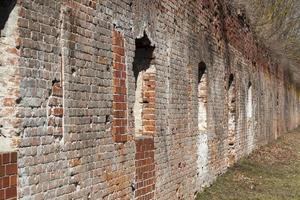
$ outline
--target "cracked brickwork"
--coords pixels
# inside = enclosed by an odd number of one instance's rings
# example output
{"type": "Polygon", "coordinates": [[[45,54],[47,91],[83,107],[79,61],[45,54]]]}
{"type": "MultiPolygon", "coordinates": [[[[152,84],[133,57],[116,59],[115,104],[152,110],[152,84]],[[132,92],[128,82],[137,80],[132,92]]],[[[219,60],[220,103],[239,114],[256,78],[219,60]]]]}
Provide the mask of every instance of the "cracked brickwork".
{"type": "MultiPolygon", "coordinates": [[[[300,122],[300,93],[284,68],[276,62],[268,48],[258,42],[247,22],[228,1],[208,0],[178,0],[174,1],[138,0],[98,1],[94,0],[18,0],[13,9],[9,9],[7,18],[0,12],[1,31],[0,46],[0,155],[10,154],[18,157],[17,170],[9,176],[18,176],[18,185],[12,185],[19,199],[184,199],[193,199],[195,194],[210,184],[232,164],[255,149],[277,138],[282,134],[298,126],[300,122]],[[206,66],[204,78],[199,84],[199,64],[206,66]]],[[[0,188],[2,198],[6,189],[0,188]]]]}

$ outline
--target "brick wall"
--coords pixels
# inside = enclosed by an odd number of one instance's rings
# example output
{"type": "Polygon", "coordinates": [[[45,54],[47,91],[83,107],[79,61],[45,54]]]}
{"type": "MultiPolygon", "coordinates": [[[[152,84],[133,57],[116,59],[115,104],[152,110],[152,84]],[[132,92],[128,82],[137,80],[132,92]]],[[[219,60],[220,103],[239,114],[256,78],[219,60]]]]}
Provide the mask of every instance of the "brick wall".
{"type": "Polygon", "coordinates": [[[3,200],[10,200],[17,199],[17,180],[18,176],[17,171],[17,153],[15,152],[12,152],[8,153],[1,153],[0,156],[0,199],[3,200]]]}
{"type": "Polygon", "coordinates": [[[1,30],[1,44],[0,93],[0,152],[18,151],[18,199],[193,199],[196,192],[200,191],[238,159],[248,154],[251,150],[267,143],[300,124],[300,101],[299,90],[285,73],[284,67],[276,63],[267,48],[257,42],[247,23],[240,20],[237,11],[226,1],[207,0],[185,1],[132,1],[128,0],[114,1],[68,1],[58,0],[38,1],[20,0],[8,19],[6,29],[1,30]],[[199,130],[198,121],[199,108],[198,73],[199,62],[206,65],[206,89],[200,92],[205,92],[204,129],[199,130]],[[149,46],[149,54],[139,56],[142,64],[148,64],[142,70],[141,99],[137,97],[136,86],[135,56],[139,47],[136,42],[146,36],[148,40],[140,46],[149,46]],[[234,89],[227,88],[230,74],[234,75],[234,89]],[[135,113],[140,113],[141,130],[136,131],[138,123],[135,113]],[[137,99],[142,106],[136,112],[135,105],[137,99]],[[251,99],[248,90],[250,81],[252,86],[251,99]],[[251,110],[251,121],[247,116],[247,111],[251,110]],[[247,108],[251,101],[252,109],[247,108]]]}
{"type": "Polygon", "coordinates": [[[153,138],[140,138],[136,141],[135,146],[136,144],[135,163],[136,173],[135,177],[136,187],[135,195],[136,199],[140,200],[143,199],[152,199],[154,198],[155,186],[155,172],[154,151],[154,142],[153,138]]]}
{"type": "Polygon", "coordinates": [[[125,58],[124,41],[123,37],[120,32],[114,30],[112,33],[112,42],[113,70],[113,113],[112,132],[115,142],[126,142],[128,138],[127,137],[127,101],[126,78],[126,71],[125,58]]]}

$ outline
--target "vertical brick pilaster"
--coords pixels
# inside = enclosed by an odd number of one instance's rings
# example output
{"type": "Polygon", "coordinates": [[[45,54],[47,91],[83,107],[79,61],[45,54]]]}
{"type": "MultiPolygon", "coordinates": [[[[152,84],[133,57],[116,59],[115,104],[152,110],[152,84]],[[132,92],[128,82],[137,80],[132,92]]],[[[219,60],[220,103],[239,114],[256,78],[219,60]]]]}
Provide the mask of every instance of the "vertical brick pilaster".
{"type": "Polygon", "coordinates": [[[17,198],[17,152],[11,152],[7,153],[0,153],[0,200],[12,200],[17,198]]]}
{"type": "Polygon", "coordinates": [[[143,133],[141,134],[145,135],[154,136],[155,128],[155,73],[152,73],[148,72],[144,74],[143,79],[144,84],[143,87],[143,106],[142,117],[143,133]]]}
{"type": "Polygon", "coordinates": [[[47,118],[48,128],[48,133],[53,135],[56,136],[62,137],[63,135],[63,128],[62,124],[63,118],[63,111],[64,113],[63,106],[63,89],[60,81],[53,81],[51,92],[51,94],[48,101],[48,114],[47,118]]]}
{"type": "Polygon", "coordinates": [[[144,199],[154,199],[155,181],[155,173],[154,152],[154,139],[152,138],[141,138],[143,137],[136,139],[136,153],[135,157],[136,177],[136,188],[135,197],[137,200],[144,199]]]}
{"type": "Polygon", "coordinates": [[[120,32],[113,30],[112,34],[112,38],[113,66],[113,116],[112,131],[113,137],[115,142],[126,142],[128,138],[127,137],[127,100],[126,77],[125,53],[124,46],[124,39],[120,32]]]}

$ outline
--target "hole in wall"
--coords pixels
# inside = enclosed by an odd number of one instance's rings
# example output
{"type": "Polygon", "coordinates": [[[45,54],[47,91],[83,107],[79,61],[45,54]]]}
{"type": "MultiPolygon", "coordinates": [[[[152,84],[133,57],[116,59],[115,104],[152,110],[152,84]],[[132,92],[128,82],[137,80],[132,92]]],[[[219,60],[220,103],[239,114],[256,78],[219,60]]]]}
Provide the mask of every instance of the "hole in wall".
{"type": "Polygon", "coordinates": [[[106,124],[110,123],[110,115],[106,115],[105,118],[105,122],[106,124]]]}
{"type": "Polygon", "coordinates": [[[246,106],[247,104],[246,111],[247,119],[253,118],[252,117],[252,108],[253,110],[252,105],[252,84],[250,80],[248,83],[247,98],[247,102],[246,106]]]}
{"type": "Polygon", "coordinates": [[[76,70],[73,66],[71,69],[71,74],[74,76],[76,76],[76,70]]]}
{"type": "Polygon", "coordinates": [[[204,62],[200,62],[198,66],[198,84],[199,84],[203,76],[206,71],[206,64],[204,62]]]}
{"type": "Polygon", "coordinates": [[[6,23],[8,19],[11,12],[15,6],[17,1],[18,0],[1,0],[0,3],[0,32],[3,28],[4,29],[6,23]]]}
{"type": "Polygon", "coordinates": [[[53,86],[58,83],[59,83],[61,82],[56,79],[55,79],[53,80],[52,81],[52,86],[53,86]]]}
{"type": "Polygon", "coordinates": [[[228,89],[230,89],[230,87],[231,87],[234,80],[234,75],[231,73],[229,76],[228,85],[228,89]]]}
{"type": "Polygon", "coordinates": [[[207,74],[206,65],[204,62],[200,62],[198,66],[198,129],[201,131],[206,131],[207,127],[207,108],[206,110],[207,104],[207,89],[208,91],[207,84],[207,74]]]}
{"type": "Polygon", "coordinates": [[[134,192],[136,190],[136,186],[133,182],[130,187],[131,187],[132,192],[134,192]]]}
{"type": "Polygon", "coordinates": [[[142,38],[138,39],[135,40],[135,44],[136,48],[135,53],[133,65],[133,70],[135,81],[135,100],[133,110],[134,117],[135,133],[138,134],[142,134],[143,130],[143,110],[145,106],[149,103],[149,100],[145,98],[145,93],[147,89],[147,82],[149,78],[148,76],[152,61],[153,61],[153,52],[155,48],[154,46],[151,46],[151,42],[148,37],[146,33],[144,31],[144,35],[142,38]]]}
{"type": "Polygon", "coordinates": [[[15,100],[16,104],[20,104],[22,100],[22,97],[19,97],[15,100]]]}

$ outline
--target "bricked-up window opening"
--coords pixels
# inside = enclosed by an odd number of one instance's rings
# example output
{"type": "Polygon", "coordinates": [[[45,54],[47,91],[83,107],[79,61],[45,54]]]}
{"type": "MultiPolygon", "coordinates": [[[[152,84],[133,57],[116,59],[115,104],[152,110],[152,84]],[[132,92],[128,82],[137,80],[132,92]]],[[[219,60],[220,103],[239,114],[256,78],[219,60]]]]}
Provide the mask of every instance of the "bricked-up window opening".
{"type": "Polygon", "coordinates": [[[207,104],[207,74],[206,65],[204,62],[200,62],[198,66],[198,125],[199,131],[206,131],[207,129],[207,108],[206,110],[207,104]]]}
{"type": "Polygon", "coordinates": [[[1,0],[0,3],[0,32],[3,28],[4,29],[6,23],[10,14],[14,7],[17,1],[18,0],[1,0]]]}
{"type": "Polygon", "coordinates": [[[56,139],[61,139],[63,135],[62,125],[63,117],[63,91],[61,86],[61,82],[56,79],[52,81],[52,87],[50,91],[49,92],[49,97],[47,105],[47,119],[48,133],[53,135],[56,139]]]}
{"type": "Polygon", "coordinates": [[[155,47],[151,46],[151,43],[149,39],[146,34],[141,38],[135,40],[136,49],[135,54],[133,65],[133,69],[135,80],[135,98],[133,114],[134,112],[135,135],[151,135],[154,131],[154,103],[155,77],[155,73],[153,65],[153,52],[155,47]]]}
{"type": "Polygon", "coordinates": [[[232,74],[230,74],[228,84],[228,91],[230,89],[234,80],[234,75],[232,74]]]}
{"type": "Polygon", "coordinates": [[[250,81],[248,84],[247,100],[247,106],[246,110],[247,118],[248,119],[252,118],[252,85],[250,81]]]}
{"type": "Polygon", "coordinates": [[[254,147],[254,135],[253,118],[253,87],[251,82],[249,82],[248,85],[247,97],[246,106],[246,114],[247,130],[246,134],[247,142],[247,153],[250,154],[254,147]]]}
{"type": "Polygon", "coordinates": [[[236,97],[235,88],[234,75],[232,74],[230,74],[228,82],[228,165],[230,166],[235,163],[236,157],[236,140],[235,129],[236,131],[235,124],[236,104],[236,97]]]}

